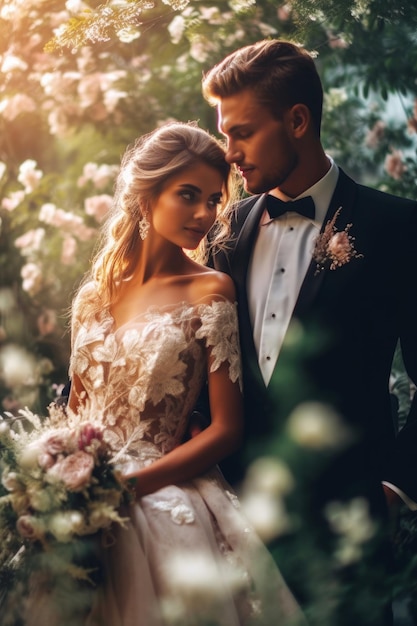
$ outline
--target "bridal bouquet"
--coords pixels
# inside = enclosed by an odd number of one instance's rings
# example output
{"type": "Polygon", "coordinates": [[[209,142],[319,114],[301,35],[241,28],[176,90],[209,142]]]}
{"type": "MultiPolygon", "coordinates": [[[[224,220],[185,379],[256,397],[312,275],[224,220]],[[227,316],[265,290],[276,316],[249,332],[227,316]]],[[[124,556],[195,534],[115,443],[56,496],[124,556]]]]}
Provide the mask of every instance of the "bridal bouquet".
{"type": "Polygon", "coordinates": [[[46,567],[53,578],[64,574],[78,580],[91,581],[90,575],[97,567],[97,562],[91,558],[93,542],[83,540],[98,536],[99,531],[108,531],[113,523],[123,524],[124,520],[119,514],[120,506],[129,499],[129,491],[118,479],[117,470],[112,461],[113,451],[104,439],[102,427],[78,417],[69,418],[61,408],[52,406],[48,417],[42,419],[28,410],[21,411],[18,417],[7,414],[0,418],[0,589],[13,589],[17,583],[26,585],[33,572],[46,567]]]}

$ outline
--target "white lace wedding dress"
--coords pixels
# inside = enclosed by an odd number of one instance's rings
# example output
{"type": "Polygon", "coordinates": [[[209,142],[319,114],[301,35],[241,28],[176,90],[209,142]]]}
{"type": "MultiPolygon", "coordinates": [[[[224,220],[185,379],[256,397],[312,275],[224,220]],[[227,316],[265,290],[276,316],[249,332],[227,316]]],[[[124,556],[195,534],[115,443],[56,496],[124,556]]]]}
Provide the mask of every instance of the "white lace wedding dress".
{"type": "MultiPolygon", "coordinates": [[[[270,556],[239,510],[239,502],[217,469],[184,484],[169,486],[141,499],[124,512],[130,518],[125,528],[116,527],[111,545],[102,550],[105,583],[87,625],[126,626],[198,625],[235,626],[258,624],[273,626],[301,623],[299,609],[270,556]]],[[[213,371],[227,361],[231,381],[241,378],[236,306],[217,295],[195,304],[183,303],[170,307],[152,308],[117,329],[108,309],[89,319],[89,296],[78,304],[73,330],[73,346],[70,370],[81,378],[91,401],[91,411],[103,418],[107,436],[119,453],[118,463],[138,467],[151,463],[180,444],[184,436],[189,418],[206,378],[206,346],[210,347],[214,356],[213,371]]]]}

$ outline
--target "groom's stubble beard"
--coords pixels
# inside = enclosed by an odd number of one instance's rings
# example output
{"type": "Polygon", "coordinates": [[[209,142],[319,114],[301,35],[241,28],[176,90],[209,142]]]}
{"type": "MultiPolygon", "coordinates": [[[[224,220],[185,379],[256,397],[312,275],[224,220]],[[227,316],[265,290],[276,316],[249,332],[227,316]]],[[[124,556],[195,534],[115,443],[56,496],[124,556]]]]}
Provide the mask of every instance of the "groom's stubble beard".
{"type": "Polygon", "coordinates": [[[246,191],[252,194],[258,194],[267,193],[279,187],[283,193],[286,193],[285,188],[285,183],[295,171],[297,169],[299,162],[298,154],[293,153],[292,158],[285,166],[264,176],[259,182],[254,181],[252,184],[244,178],[244,187],[246,191]]]}

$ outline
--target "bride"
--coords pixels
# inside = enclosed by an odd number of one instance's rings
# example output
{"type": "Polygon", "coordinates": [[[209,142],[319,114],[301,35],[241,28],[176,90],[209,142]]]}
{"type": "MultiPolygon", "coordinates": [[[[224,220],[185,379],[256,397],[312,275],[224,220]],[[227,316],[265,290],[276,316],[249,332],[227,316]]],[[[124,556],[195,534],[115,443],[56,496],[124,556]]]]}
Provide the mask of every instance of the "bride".
{"type": "Polygon", "coordinates": [[[89,625],[126,626],[198,625],[235,626],[261,624],[271,626],[304,623],[298,607],[269,554],[239,510],[238,500],[215,466],[239,446],[243,429],[239,341],[234,285],[229,277],[192,260],[188,252],[203,248],[209,231],[216,243],[226,238],[232,186],[231,171],[219,142],[194,124],[170,123],[138,140],[125,154],[117,183],[113,209],[104,227],[102,241],[89,276],[74,299],[72,314],[72,338],[70,411],[86,410],[102,416],[107,438],[118,451],[124,479],[133,484],[134,501],[125,513],[129,519],[125,527],[116,527],[112,544],[101,549],[104,581],[87,621],[89,625]],[[211,423],[204,431],[184,442],[190,415],[206,380],[209,392],[211,423]],[[192,592],[196,585],[180,584],[184,568],[199,560],[216,581],[215,591],[208,586],[196,602],[192,592]]]}

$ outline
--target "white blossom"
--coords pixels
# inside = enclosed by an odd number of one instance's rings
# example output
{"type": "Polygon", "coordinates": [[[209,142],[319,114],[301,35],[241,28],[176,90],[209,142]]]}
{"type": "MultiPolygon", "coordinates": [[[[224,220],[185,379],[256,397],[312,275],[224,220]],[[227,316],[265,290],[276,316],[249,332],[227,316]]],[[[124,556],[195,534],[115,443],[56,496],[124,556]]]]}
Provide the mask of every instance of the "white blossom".
{"type": "Polygon", "coordinates": [[[244,491],[250,490],[256,493],[263,492],[272,496],[282,496],[287,494],[292,491],[295,485],[295,481],[293,476],[287,465],[279,459],[271,457],[262,457],[252,462],[245,476],[244,491]]]}
{"type": "Polygon", "coordinates": [[[37,162],[32,159],[27,159],[21,164],[19,168],[18,181],[23,185],[25,189],[25,193],[31,193],[37,186],[43,175],[42,171],[36,168],[37,162]]]}
{"type": "Polygon", "coordinates": [[[262,540],[266,543],[279,536],[289,531],[291,527],[291,521],[282,498],[278,497],[266,492],[258,492],[251,491],[242,494],[241,501],[242,509],[251,524],[262,540]]]}
{"type": "Polygon", "coordinates": [[[26,264],[21,268],[22,286],[23,290],[27,292],[31,295],[35,295],[41,290],[43,283],[43,276],[41,268],[35,263],[31,262],[26,264]]]}
{"type": "Polygon", "coordinates": [[[345,503],[339,502],[332,502],[327,505],[325,509],[325,515],[329,523],[331,529],[339,538],[338,544],[335,555],[336,559],[343,565],[349,564],[360,559],[362,554],[362,546],[373,537],[376,531],[376,525],[370,514],[369,503],[364,497],[357,497],[345,503]]]}
{"type": "Polygon", "coordinates": [[[185,27],[185,18],[181,15],[176,15],[173,19],[168,26],[168,31],[170,35],[171,40],[174,44],[178,44],[181,40],[184,33],[185,27]]]}
{"type": "Polygon", "coordinates": [[[14,54],[6,53],[4,57],[2,62],[0,71],[4,74],[15,71],[15,70],[26,71],[28,67],[27,63],[22,59],[14,54]]]}
{"type": "Polygon", "coordinates": [[[307,448],[317,449],[330,448],[329,449],[342,447],[351,441],[352,436],[346,425],[338,414],[330,406],[316,402],[307,402],[301,404],[293,411],[289,417],[287,427],[290,435],[298,444],[307,448]]]}
{"type": "Polygon", "coordinates": [[[34,384],[35,380],[36,363],[32,355],[25,349],[15,344],[9,344],[1,348],[0,355],[0,377],[4,382],[6,386],[12,387],[16,386],[34,384]]]}

